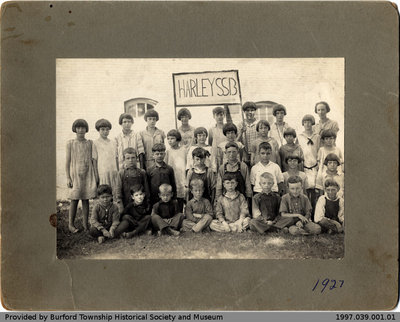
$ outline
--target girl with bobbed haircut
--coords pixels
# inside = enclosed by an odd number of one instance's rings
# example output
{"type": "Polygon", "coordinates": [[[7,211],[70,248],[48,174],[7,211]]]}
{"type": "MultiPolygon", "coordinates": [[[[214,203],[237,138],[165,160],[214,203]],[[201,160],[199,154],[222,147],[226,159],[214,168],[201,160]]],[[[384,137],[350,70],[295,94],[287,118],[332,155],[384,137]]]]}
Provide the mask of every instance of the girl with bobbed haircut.
{"type": "Polygon", "coordinates": [[[74,121],[72,125],[72,130],[75,134],[76,132],[76,128],[78,127],[82,127],[86,128],[86,132],[90,131],[89,130],[89,126],[86,120],[82,119],[78,119],[74,121]]]}
{"type": "Polygon", "coordinates": [[[183,116],[187,116],[189,120],[190,119],[192,118],[191,112],[186,108],[183,108],[179,110],[177,115],[177,119],[180,121],[183,116]]]}
{"type": "Polygon", "coordinates": [[[288,123],[284,121],[284,118],[287,114],[286,107],[280,104],[277,104],[273,106],[273,117],[274,115],[276,121],[271,125],[270,132],[270,136],[276,140],[279,148],[283,145],[285,144],[284,135],[285,131],[290,127],[288,123]]]}
{"type": "Polygon", "coordinates": [[[206,128],[202,127],[199,127],[195,129],[194,134],[195,139],[197,139],[197,135],[201,134],[205,134],[207,138],[208,134],[208,132],[206,128]]]}
{"type": "Polygon", "coordinates": [[[88,230],[89,206],[89,199],[92,199],[96,197],[97,184],[99,183],[97,168],[97,163],[94,158],[95,154],[95,149],[91,140],[87,140],[85,136],[89,129],[88,122],[82,119],[76,119],[72,125],[72,131],[76,134],[76,138],[68,141],[66,147],[66,161],[65,165],[66,173],[67,185],[69,192],[70,205],[69,212],[69,221],[68,228],[71,233],[76,233],[80,230],[75,225],[75,220],[79,199],[82,203],[82,212],[83,222],[82,222],[84,230],[88,230]],[[85,128],[85,132],[76,130],[79,128],[85,128]]]}
{"type": "Polygon", "coordinates": [[[329,153],[326,157],[324,161],[324,165],[327,166],[328,162],[333,161],[337,162],[338,167],[339,166],[341,165],[341,161],[339,157],[335,154],[333,153],[329,153]]]}
{"type": "Polygon", "coordinates": [[[297,137],[296,132],[293,128],[287,128],[284,132],[284,137],[288,135],[292,135],[295,139],[297,137]]]}
{"type": "Polygon", "coordinates": [[[109,128],[110,130],[112,129],[112,125],[111,124],[108,120],[104,119],[102,119],[98,120],[95,124],[95,127],[98,132],[102,127],[105,128],[109,128]]]}
{"type": "Polygon", "coordinates": [[[276,104],[278,105],[274,105],[273,108],[273,116],[276,116],[276,113],[279,111],[283,111],[285,116],[286,115],[287,115],[286,109],[285,106],[284,106],[280,104],[276,104]]]}
{"type": "Polygon", "coordinates": [[[151,109],[147,111],[144,115],[144,120],[147,121],[147,118],[150,117],[155,117],[157,122],[158,120],[159,122],[159,116],[158,112],[153,109],[151,109]]]}
{"type": "Polygon", "coordinates": [[[269,128],[267,129],[270,130],[271,128],[270,123],[266,120],[261,120],[257,123],[256,127],[256,131],[259,132],[259,129],[261,125],[263,125],[269,128]]]}
{"type": "Polygon", "coordinates": [[[223,133],[225,137],[227,133],[227,132],[231,132],[231,131],[235,132],[236,135],[238,131],[236,125],[233,123],[226,123],[223,127],[223,133]]]}
{"type": "Polygon", "coordinates": [[[254,102],[248,101],[244,103],[242,107],[242,110],[245,111],[249,109],[257,110],[257,106],[254,102]]]}
{"type": "Polygon", "coordinates": [[[302,120],[302,124],[304,127],[304,123],[307,121],[310,121],[311,123],[311,125],[315,125],[315,120],[314,116],[311,115],[311,114],[307,114],[303,116],[302,120]]]}
{"type": "Polygon", "coordinates": [[[177,142],[180,142],[182,140],[182,136],[180,132],[178,130],[174,129],[170,130],[167,134],[167,138],[169,136],[171,136],[175,137],[177,142]]]}
{"type": "Polygon", "coordinates": [[[134,120],[131,114],[127,113],[124,113],[120,115],[119,120],[119,124],[122,125],[123,119],[128,119],[132,121],[133,124],[134,122],[134,120]]]}
{"type": "Polygon", "coordinates": [[[336,133],[332,130],[324,130],[323,132],[322,130],[321,136],[321,140],[324,140],[326,138],[332,137],[336,139],[336,133]]]}

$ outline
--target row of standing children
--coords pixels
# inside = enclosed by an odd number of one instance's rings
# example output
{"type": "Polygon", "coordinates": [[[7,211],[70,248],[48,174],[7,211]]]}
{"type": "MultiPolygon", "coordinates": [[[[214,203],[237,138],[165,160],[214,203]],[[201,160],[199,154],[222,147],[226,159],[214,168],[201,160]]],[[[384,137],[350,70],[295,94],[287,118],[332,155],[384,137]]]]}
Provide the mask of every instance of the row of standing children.
{"type": "MultiPolygon", "coordinates": [[[[101,137],[93,143],[84,138],[89,126],[85,120],[76,120],[73,125],[73,130],[77,135],[77,139],[67,142],[67,183],[70,188],[71,206],[69,216],[69,228],[73,233],[78,231],[74,224],[78,201],[82,199],[83,221],[84,230],[88,230],[88,200],[95,197],[97,184],[109,184],[118,205],[118,210],[121,215],[133,197],[131,189],[136,183],[142,185],[147,202],[147,210],[159,200],[159,188],[164,182],[171,186],[171,198],[177,198],[178,210],[182,212],[184,201],[189,202],[194,195],[189,189],[192,180],[201,179],[206,199],[213,203],[219,201],[223,190],[227,191],[223,181],[224,174],[233,174],[236,179],[238,191],[248,199],[250,207],[255,203],[251,201],[253,190],[255,194],[262,191],[260,182],[263,172],[272,173],[274,180],[272,191],[284,194],[290,176],[299,176],[302,181],[302,187],[313,202],[319,194],[315,187],[323,192],[325,182],[332,177],[341,183],[337,187],[343,192],[343,174],[337,171],[337,167],[343,164],[340,150],[335,147],[334,142],[336,135],[335,130],[324,130],[322,134],[322,148],[318,149],[320,142],[319,135],[312,131],[315,121],[312,115],[306,115],[302,121],[305,130],[298,138],[300,145],[306,138],[305,153],[295,141],[296,137],[295,131],[287,126],[282,135],[288,143],[279,147],[279,143],[273,138],[267,136],[271,126],[265,119],[256,123],[254,116],[256,105],[249,101],[242,106],[247,119],[240,126],[240,131],[233,123],[223,124],[225,110],[220,107],[213,109],[216,126],[209,131],[209,147],[205,142],[208,134],[205,128],[194,129],[187,124],[191,116],[187,109],[180,109],[177,118],[183,122],[179,129],[168,132],[167,139],[170,147],[166,152],[164,144],[165,134],[155,126],[159,118],[158,113],[152,109],[145,114],[145,119],[148,125],[145,131],[138,133],[132,132],[133,119],[130,114],[122,114],[119,120],[122,130],[114,142],[107,138],[111,127],[110,121],[102,119],[95,123],[101,137]],[[326,172],[320,170],[324,167],[318,164],[311,166],[310,155],[328,166],[326,172]],[[330,154],[328,159],[321,157],[334,150],[339,156],[330,154]],[[254,165],[249,176],[248,165],[254,165]],[[304,169],[307,175],[297,170],[304,169]],[[287,170],[282,176],[281,169],[287,170]],[[245,148],[246,142],[250,149],[245,148]],[[318,151],[316,158],[314,151],[318,151]]],[[[277,117],[276,132],[280,136],[278,117],[281,121],[287,110],[281,105],[274,106],[273,114],[277,117]]],[[[316,104],[315,111],[330,110],[325,102],[316,104]]]]}

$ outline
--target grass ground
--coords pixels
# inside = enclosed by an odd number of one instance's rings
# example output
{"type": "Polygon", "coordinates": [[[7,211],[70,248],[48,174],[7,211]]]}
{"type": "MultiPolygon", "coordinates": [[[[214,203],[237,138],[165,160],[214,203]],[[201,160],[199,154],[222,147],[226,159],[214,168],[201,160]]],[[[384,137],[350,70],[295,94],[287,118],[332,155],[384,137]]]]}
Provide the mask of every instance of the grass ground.
{"type": "MultiPolygon", "coordinates": [[[[316,236],[293,236],[282,233],[270,233],[262,235],[248,231],[240,234],[206,233],[197,234],[188,232],[176,237],[163,235],[159,237],[143,235],[132,239],[117,239],[107,240],[104,244],[100,244],[86,233],[82,231],[76,234],[71,234],[68,229],[68,217],[69,201],[57,201],[57,256],[61,259],[162,259],[188,259],[192,258],[211,259],[215,258],[262,259],[305,259],[310,258],[335,259],[344,257],[344,234],[333,235],[323,234],[316,236]]],[[[82,228],[81,219],[81,211],[78,210],[76,222],[77,228],[82,228]]]]}

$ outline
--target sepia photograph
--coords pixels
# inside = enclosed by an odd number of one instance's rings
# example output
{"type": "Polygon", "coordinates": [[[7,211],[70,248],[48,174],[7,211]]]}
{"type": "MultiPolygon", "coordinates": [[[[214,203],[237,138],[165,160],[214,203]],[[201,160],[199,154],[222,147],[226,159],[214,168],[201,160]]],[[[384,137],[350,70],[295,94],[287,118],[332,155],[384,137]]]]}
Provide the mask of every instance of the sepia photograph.
{"type": "Polygon", "coordinates": [[[340,58],[270,58],[128,59],[56,59],[56,108],[57,258],[62,259],[340,259],[344,257],[345,212],[344,207],[344,117],[345,59],[340,58]]]}

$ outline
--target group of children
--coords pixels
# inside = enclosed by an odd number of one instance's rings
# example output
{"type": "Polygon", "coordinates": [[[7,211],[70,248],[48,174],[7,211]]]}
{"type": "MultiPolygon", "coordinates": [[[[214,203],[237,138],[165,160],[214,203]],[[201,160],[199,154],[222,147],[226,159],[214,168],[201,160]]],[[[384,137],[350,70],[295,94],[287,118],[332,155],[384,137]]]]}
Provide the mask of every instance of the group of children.
{"type": "Polygon", "coordinates": [[[188,124],[192,114],[185,107],[176,115],[183,125],[166,133],[156,127],[160,115],[153,109],[147,111],[144,116],[147,126],[144,131],[135,132],[131,129],[135,119],[129,114],[125,113],[118,119],[123,131],[112,141],[108,137],[112,125],[108,120],[99,119],[94,126],[101,136],[95,141],[84,139],[89,127],[85,120],[77,119],[71,127],[77,138],[67,142],[66,170],[68,186],[70,190],[69,230],[73,233],[80,231],[74,225],[78,202],[82,200],[83,228],[101,243],[107,238],[131,238],[140,234],[166,234],[176,236],[186,231],[242,232],[247,229],[263,234],[269,231],[281,231],[296,235],[343,232],[344,224],[344,167],[342,153],[335,143],[337,123],[325,118],[330,109],[326,102],[316,103],[315,111],[320,117],[320,123],[316,124],[313,115],[305,115],[302,120],[304,131],[299,135],[283,121],[287,109],[281,105],[274,106],[273,111],[276,121],[271,127],[269,121],[255,119],[256,103],[246,102],[242,107],[246,118],[238,127],[232,123],[225,123],[225,108],[215,107],[212,113],[217,124],[209,130],[203,127],[193,128],[188,124]],[[89,200],[97,197],[97,201],[89,218],[89,200]]]}

